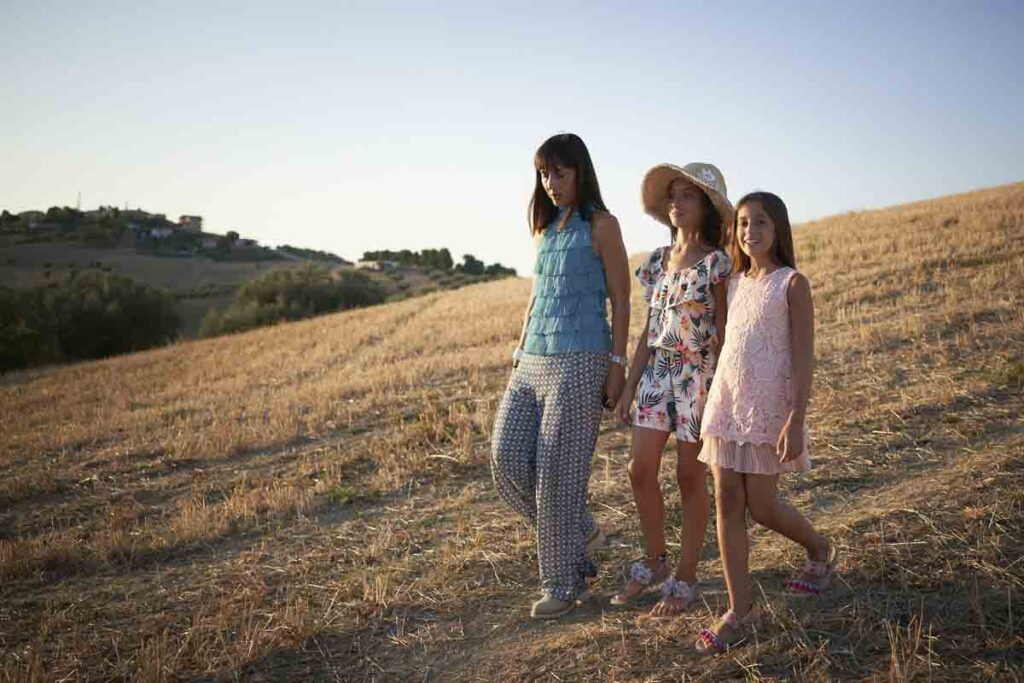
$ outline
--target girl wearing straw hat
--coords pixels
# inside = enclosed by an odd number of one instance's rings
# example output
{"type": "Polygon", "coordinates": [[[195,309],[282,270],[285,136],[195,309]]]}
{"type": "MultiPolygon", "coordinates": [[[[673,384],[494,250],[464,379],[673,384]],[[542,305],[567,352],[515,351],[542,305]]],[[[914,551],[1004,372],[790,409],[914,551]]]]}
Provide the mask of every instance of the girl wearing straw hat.
{"type": "Polygon", "coordinates": [[[592,457],[602,413],[603,394],[606,407],[613,407],[623,387],[626,342],[630,315],[628,263],[617,220],[605,209],[591,157],[583,141],[574,134],[559,134],[545,141],[534,155],[535,188],[530,207],[530,228],[538,249],[534,283],[518,347],[513,354],[513,372],[497,412],[492,440],[492,474],[499,494],[535,527],[542,598],[532,605],[532,618],[555,618],[571,610],[596,569],[588,554],[605,541],[586,505],[592,457]],[[609,328],[606,311],[606,300],[611,299],[612,322],[609,328]]]}
{"type": "Polygon", "coordinates": [[[731,271],[730,258],[720,247],[733,215],[722,173],[714,165],[694,162],[682,167],[664,163],[649,170],[642,184],[642,200],[647,213],[670,228],[672,244],[656,249],[636,271],[649,307],[646,335],[636,347],[627,382],[614,411],[628,424],[631,406],[636,398],[633,438],[628,469],[647,556],[631,565],[626,585],[611,601],[621,606],[633,602],[649,588],[661,583],[661,598],[652,609],[653,616],[672,616],[684,610],[697,599],[696,572],[709,515],[709,501],[705,466],[697,460],[700,450],[700,426],[705,401],[710,389],[726,321],[726,283],[731,271]],[[668,560],[664,529],[664,503],[658,479],[662,452],[670,433],[676,435],[677,455],[676,473],[682,501],[681,555],[674,571],[668,560]]]}

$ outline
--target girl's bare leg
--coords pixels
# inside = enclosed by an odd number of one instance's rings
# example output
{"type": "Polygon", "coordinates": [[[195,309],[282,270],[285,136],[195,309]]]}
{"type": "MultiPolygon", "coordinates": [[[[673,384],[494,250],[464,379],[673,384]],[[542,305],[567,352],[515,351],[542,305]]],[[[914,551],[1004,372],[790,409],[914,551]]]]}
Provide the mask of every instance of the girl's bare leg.
{"type": "Polygon", "coordinates": [[[777,489],[778,475],[766,475],[746,474],[744,480],[747,506],[756,522],[803,546],[807,552],[809,560],[826,561],[828,550],[828,544],[824,536],[817,532],[806,518],[793,507],[779,499],[777,489]]]}
{"type": "Polygon", "coordinates": [[[745,522],[746,497],[743,474],[716,466],[712,466],[715,485],[717,532],[721,557],[725,571],[725,576],[731,610],[741,617],[747,614],[752,605],[752,601],[748,560],[748,540],[745,522]]]}
{"type": "MultiPolygon", "coordinates": [[[[659,559],[666,549],[664,530],[664,502],[658,478],[663,450],[669,436],[668,432],[639,427],[634,427],[628,471],[633,493],[639,516],[640,525],[646,551],[646,562],[649,568],[656,573],[660,570],[659,559]]],[[[616,599],[627,601],[644,591],[647,587],[630,579],[624,590],[617,595],[616,599]]]]}
{"type": "MultiPolygon", "coordinates": [[[[680,490],[682,515],[681,534],[681,556],[675,572],[675,579],[683,581],[692,586],[697,581],[697,569],[709,518],[709,497],[706,466],[698,460],[701,443],[677,442],[677,480],[680,490]]],[[[671,616],[684,610],[687,605],[683,598],[673,597],[660,600],[652,609],[652,616],[671,616]]]]}

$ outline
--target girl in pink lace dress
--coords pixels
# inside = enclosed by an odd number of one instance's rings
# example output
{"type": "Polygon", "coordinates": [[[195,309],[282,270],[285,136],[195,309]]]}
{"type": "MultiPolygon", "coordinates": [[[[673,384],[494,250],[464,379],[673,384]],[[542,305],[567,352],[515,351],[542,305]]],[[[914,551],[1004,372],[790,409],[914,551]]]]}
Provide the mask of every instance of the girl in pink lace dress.
{"type": "Polygon", "coordinates": [[[778,474],[810,469],[805,418],[811,387],[813,363],[813,305],[808,280],[796,270],[791,229],[785,204],[775,194],[759,192],[745,196],[737,205],[731,241],[735,275],[728,288],[728,318],[723,349],[705,409],[701,433],[703,444],[699,459],[711,467],[715,482],[718,537],[731,607],[713,627],[701,631],[696,645],[701,652],[720,652],[743,640],[753,618],[746,521],[746,509],[755,521],[802,545],[808,558],[801,575],[788,582],[791,591],[816,594],[827,586],[836,562],[835,549],[796,509],[778,499],[778,474]]]}

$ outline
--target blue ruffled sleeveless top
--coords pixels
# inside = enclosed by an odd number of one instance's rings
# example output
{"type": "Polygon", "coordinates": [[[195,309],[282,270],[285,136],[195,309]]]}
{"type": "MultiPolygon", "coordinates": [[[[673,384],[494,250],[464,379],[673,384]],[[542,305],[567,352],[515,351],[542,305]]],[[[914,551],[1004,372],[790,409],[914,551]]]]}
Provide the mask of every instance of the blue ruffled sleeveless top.
{"type": "Polygon", "coordinates": [[[606,313],[607,289],[603,262],[593,248],[590,222],[581,217],[579,211],[574,211],[561,231],[557,229],[566,209],[561,209],[557,217],[544,232],[537,256],[535,270],[535,299],[528,323],[524,351],[529,354],[552,355],[584,351],[609,352],[611,348],[611,333],[606,313]]]}

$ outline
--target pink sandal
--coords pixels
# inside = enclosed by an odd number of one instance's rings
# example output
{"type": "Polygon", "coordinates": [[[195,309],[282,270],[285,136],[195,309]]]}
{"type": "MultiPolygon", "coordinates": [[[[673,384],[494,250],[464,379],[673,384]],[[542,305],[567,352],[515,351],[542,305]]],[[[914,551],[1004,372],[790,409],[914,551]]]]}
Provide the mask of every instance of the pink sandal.
{"type": "Polygon", "coordinates": [[[724,652],[741,644],[746,640],[756,617],[755,611],[752,607],[745,616],[741,618],[731,609],[720,617],[718,633],[706,628],[699,631],[696,647],[699,654],[716,654],[724,652]],[[728,626],[728,633],[723,629],[728,626]]]}
{"type": "Polygon", "coordinates": [[[838,559],[838,552],[833,544],[829,543],[825,562],[806,560],[801,575],[786,582],[786,587],[794,593],[806,595],[820,595],[828,586],[834,574],[838,559]],[[804,577],[812,577],[811,581],[804,577]]]}

